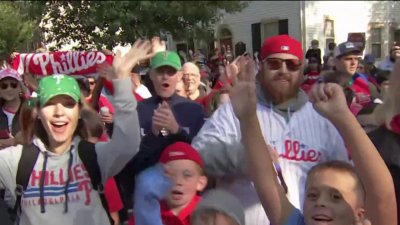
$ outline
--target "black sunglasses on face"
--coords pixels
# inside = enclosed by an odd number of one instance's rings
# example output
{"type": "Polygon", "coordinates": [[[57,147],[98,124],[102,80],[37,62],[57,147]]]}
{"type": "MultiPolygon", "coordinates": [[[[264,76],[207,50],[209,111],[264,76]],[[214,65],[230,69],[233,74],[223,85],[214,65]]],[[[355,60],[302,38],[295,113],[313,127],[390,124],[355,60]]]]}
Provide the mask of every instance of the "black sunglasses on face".
{"type": "Polygon", "coordinates": [[[264,60],[267,64],[270,70],[278,70],[282,67],[282,63],[285,62],[286,66],[289,71],[296,71],[300,69],[301,65],[301,64],[300,60],[296,59],[290,59],[272,58],[268,58],[264,60]]]}
{"type": "Polygon", "coordinates": [[[7,87],[12,87],[10,88],[14,89],[18,87],[18,83],[16,82],[12,82],[8,83],[2,83],[0,84],[0,88],[4,90],[7,89],[9,88],[7,87]]]}

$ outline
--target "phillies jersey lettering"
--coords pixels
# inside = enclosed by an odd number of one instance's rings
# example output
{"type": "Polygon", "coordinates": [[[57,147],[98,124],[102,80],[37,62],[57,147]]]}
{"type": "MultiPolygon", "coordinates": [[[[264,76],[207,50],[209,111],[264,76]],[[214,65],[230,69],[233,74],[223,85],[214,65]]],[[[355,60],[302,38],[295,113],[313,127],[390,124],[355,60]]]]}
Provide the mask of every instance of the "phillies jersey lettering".
{"type": "Polygon", "coordinates": [[[308,146],[299,142],[300,141],[285,140],[284,143],[284,148],[285,152],[284,153],[279,155],[279,156],[287,159],[296,161],[313,162],[317,162],[321,161],[321,152],[311,148],[305,148],[308,147],[308,146]]]}
{"type": "MultiPolygon", "coordinates": [[[[91,201],[90,194],[92,190],[90,178],[88,173],[83,164],[77,164],[73,166],[69,172],[69,182],[67,190],[68,200],[69,202],[84,201],[84,205],[90,205],[91,201]]],[[[46,205],[60,204],[65,202],[65,187],[67,179],[66,173],[62,168],[58,170],[49,170],[45,171],[44,183],[43,187],[44,203],[46,205]]],[[[30,180],[29,185],[23,195],[22,202],[23,206],[35,206],[40,205],[40,182],[42,175],[42,171],[34,170],[33,169],[30,180]]]]}

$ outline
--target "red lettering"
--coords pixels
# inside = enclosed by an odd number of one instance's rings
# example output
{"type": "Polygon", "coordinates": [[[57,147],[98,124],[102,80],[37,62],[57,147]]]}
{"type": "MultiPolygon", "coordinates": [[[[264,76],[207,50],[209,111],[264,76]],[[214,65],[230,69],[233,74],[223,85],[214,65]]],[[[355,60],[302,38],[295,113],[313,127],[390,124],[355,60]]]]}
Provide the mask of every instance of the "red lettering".
{"type": "Polygon", "coordinates": [[[313,162],[317,162],[321,160],[321,152],[317,151],[313,149],[306,150],[302,150],[301,147],[300,143],[297,141],[286,140],[284,144],[285,146],[285,152],[284,154],[280,154],[280,158],[281,157],[291,160],[298,161],[313,162]],[[294,152],[293,153],[293,154],[290,153],[294,152]]]}
{"type": "Polygon", "coordinates": [[[59,181],[60,185],[64,185],[65,184],[64,175],[63,169],[61,168],[59,172],[59,181]]]}
{"type": "Polygon", "coordinates": [[[55,181],[54,171],[50,171],[50,185],[59,185],[59,181],[58,183],[56,179],[55,181]]]}
{"type": "Polygon", "coordinates": [[[80,165],[76,165],[73,169],[74,175],[76,179],[77,181],[78,179],[78,181],[83,179],[84,177],[81,175],[82,169],[80,165]]]}
{"type": "Polygon", "coordinates": [[[80,182],[78,186],[78,190],[81,191],[85,191],[85,193],[86,199],[84,204],[86,205],[90,205],[91,201],[90,195],[91,191],[91,187],[90,182],[89,180],[85,180],[85,181],[80,182]]]}
{"type": "Polygon", "coordinates": [[[295,155],[299,155],[298,154],[300,151],[300,145],[298,141],[294,141],[293,144],[293,150],[295,155]]]}
{"type": "Polygon", "coordinates": [[[33,170],[31,176],[31,185],[32,187],[39,186],[41,174],[42,174],[42,171],[39,171],[39,172],[35,170],[33,170]]]}

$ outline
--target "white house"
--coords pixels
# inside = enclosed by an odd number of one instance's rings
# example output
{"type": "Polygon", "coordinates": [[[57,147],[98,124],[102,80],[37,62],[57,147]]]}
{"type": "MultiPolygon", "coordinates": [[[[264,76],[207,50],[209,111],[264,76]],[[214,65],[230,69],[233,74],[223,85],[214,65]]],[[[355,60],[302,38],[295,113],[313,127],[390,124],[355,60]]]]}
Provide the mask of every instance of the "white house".
{"type": "Polygon", "coordinates": [[[309,48],[311,40],[316,39],[319,41],[321,50],[324,52],[327,48],[328,43],[332,42],[341,43],[349,39],[365,46],[364,54],[371,53],[379,60],[387,55],[392,44],[396,39],[400,44],[400,3],[393,1],[273,1],[252,1],[246,8],[239,13],[231,14],[224,14],[223,18],[215,26],[215,30],[216,46],[229,45],[233,46],[233,51],[240,53],[243,47],[236,44],[243,41],[247,52],[254,52],[260,50],[263,40],[271,36],[279,34],[288,34],[296,38],[301,41],[305,50],[309,48]],[[365,43],[362,42],[365,37],[365,43]]]}

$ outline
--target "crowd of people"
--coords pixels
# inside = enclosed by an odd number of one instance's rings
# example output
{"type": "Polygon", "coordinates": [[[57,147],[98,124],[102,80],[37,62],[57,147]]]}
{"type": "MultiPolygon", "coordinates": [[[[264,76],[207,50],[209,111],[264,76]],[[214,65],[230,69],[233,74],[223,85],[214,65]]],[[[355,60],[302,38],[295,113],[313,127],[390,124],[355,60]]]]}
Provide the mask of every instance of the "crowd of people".
{"type": "Polygon", "coordinates": [[[266,225],[323,224],[398,225],[397,195],[400,190],[400,153],[400,47],[394,43],[389,56],[376,66],[375,58],[369,53],[362,57],[363,50],[351,42],[331,43],[323,57],[317,40],[312,40],[310,49],[304,54],[301,43],[290,35],[277,35],[266,39],[259,53],[234,56],[230,46],[215,50],[208,58],[200,49],[186,53],[167,50],[165,42],[156,37],[149,40],[137,40],[126,54],[104,50],[102,52],[113,57],[112,64],[106,62],[97,66],[97,73],[92,75],[56,74],[45,76],[27,73],[21,74],[10,68],[0,69],[0,224],[37,225],[41,224],[96,225],[110,224],[165,225],[266,225]]]}

